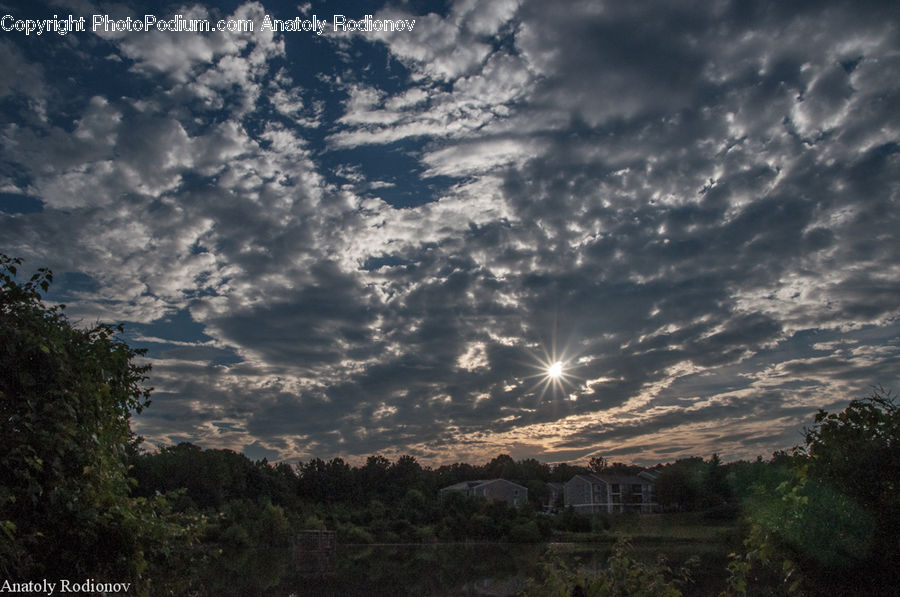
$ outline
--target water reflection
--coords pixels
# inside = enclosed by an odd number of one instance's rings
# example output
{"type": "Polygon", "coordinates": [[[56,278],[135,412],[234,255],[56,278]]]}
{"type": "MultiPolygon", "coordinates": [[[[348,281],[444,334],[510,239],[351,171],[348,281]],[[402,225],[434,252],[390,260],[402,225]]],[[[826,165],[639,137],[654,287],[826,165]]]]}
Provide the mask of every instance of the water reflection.
{"type": "Polygon", "coordinates": [[[310,595],[414,595],[418,596],[481,595],[503,596],[520,594],[526,587],[530,572],[536,569],[544,550],[543,545],[454,544],[443,545],[339,546],[334,573],[315,580],[305,587],[310,595]]]}
{"type": "MultiPolygon", "coordinates": [[[[596,571],[604,566],[612,544],[440,544],[433,545],[338,545],[333,556],[302,555],[289,548],[248,550],[241,555],[233,554],[214,563],[202,574],[197,595],[247,596],[264,595],[275,597],[330,596],[389,597],[402,596],[478,596],[505,597],[523,594],[532,580],[540,577],[543,563],[553,560],[563,561],[569,567],[596,571]]],[[[709,572],[720,577],[725,565],[725,556],[717,551],[701,555],[706,561],[702,574],[709,572]]],[[[694,545],[680,553],[668,553],[673,564],[697,553],[698,546],[694,545]]],[[[661,548],[657,545],[643,548],[648,561],[654,561],[661,548]]],[[[694,587],[690,594],[711,594],[694,587]]]]}

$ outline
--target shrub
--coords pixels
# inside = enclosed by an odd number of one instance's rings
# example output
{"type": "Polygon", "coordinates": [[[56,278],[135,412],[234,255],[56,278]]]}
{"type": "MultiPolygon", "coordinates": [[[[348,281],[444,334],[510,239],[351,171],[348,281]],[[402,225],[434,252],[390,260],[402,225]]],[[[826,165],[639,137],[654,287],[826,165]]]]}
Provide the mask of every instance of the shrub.
{"type": "Polygon", "coordinates": [[[130,416],[148,406],[150,390],[144,386],[150,366],[133,364],[140,354],[117,337],[123,328],[100,324],[84,329],[71,325],[61,306],[45,306],[41,293],[48,290],[53,273],[42,268],[24,284],[14,280],[21,261],[0,254],[0,438],[0,531],[0,572],[5,578],[90,577],[135,583],[138,594],[148,591],[151,563],[179,560],[180,549],[193,540],[193,527],[186,521],[183,527],[171,522],[169,506],[164,499],[131,498],[126,456],[136,442],[130,428],[130,416]]]}

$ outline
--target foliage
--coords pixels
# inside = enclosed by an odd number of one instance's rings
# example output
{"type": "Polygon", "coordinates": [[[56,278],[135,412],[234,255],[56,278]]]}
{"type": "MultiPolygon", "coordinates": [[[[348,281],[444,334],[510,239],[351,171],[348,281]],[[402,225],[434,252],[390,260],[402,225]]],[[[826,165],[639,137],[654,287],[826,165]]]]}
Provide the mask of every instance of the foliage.
{"type": "Polygon", "coordinates": [[[559,463],[552,467],[549,480],[553,482],[563,483],[567,482],[576,475],[591,472],[588,468],[579,466],[571,465],[567,463],[559,463]]]}
{"type": "Polygon", "coordinates": [[[830,485],[838,491],[851,495],[865,508],[897,514],[897,481],[900,477],[900,411],[891,394],[879,388],[869,398],[853,401],[842,413],[830,414],[822,410],[815,416],[815,425],[805,433],[805,445],[797,449],[797,457],[808,467],[807,475],[830,485]]]}
{"type": "Polygon", "coordinates": [[[551,562],[545,565],[543,581],[530,587],[528,596],[555,597],[567,597],[571,595],[583,595],[587,597],[679,597],[682,593],[678,586],[691,581],[691,568],[696,565],[696,560],[691,560],[678,571],[674,571],[661,556],[654,565],[642,562],[634,557],[632,545],[626,540],[619,540],[614,546],[604,569],[594,572],[583,570],[571,570],[559,561],[551,562]]]}
{"type": "Polygon", "coordinates": [[[125,454],[133,437],[130,427],[130,416],[148,406],[150,390],[144,386],[149,366],[133,364],[142,351],[132,349],[116,336],[123,328],[100,324],[82,330],[70,324],[62,306],[45,306],[41,293],[48,290],[53,273],[42,268],[23,284],[14,280],[21,260],[0,256],[0,466],[0,523],[4,536],[0,553],[0,570],[6,578],[39,578],[52,573],[55,577],[113,579],[119,582],[132,582],[146,591],[153,572],[149,568],[155,556],[163,558],[184,541],[190,543],[194,526],[172,523],[165,499],[131,499],[125,454]]]}
{"type": "Polygon", "coordinates": [[[635,475],[642,471],[642,467],[634,465],[630,465],[618,462],[611,462],[607,459],[601,456],[590,457],[588,467],[591,472],[597,474],[620,475],[635,475]]]}
{"type": "Polygon", "coordinates": [[[667,510],[684,511],[691,511],[719,507],[732,500],[732,491],[727,479],[728,469],[721,461],[717,454],[713,454],[709,461],[696,457],[682,459],[659,469],[654,491],[657,502],[667,510]]]}
{"type": "Polygon", "coordinates": [[[351,523],[338,523],[337,528],[337,538],[341,543],[348,544],[370,544],[374,542],[374,538],[371,533],[364,529],[351,523]]]}
{"type": "Polygon", "coordinates": [[[265,461],[253,462],[244,455],[228,450],[204,450],[190,443],[181,443],[176,446],[160,448],[156,453],[135,454],[131,459],[132,475],[137,480],[134,495],[150,496],[158,492],[167,492],[181,489],[185,490],[181,505],[183,509],[193,508],[219,510],[230,501],[247,499],[258,500],[268,500],[282,506],[292,507],[296,505],[297,479],[291,467],[283,464],[272,466],[265,461]]]}
{"type": "Polygon", "coordinates": [[[746,594],[751,583],[748,579],[758,569],[781,572],[782,583],[788,592],[799,594],[887,594],[899,581],[896,564],[900,551],[895,534],[900,522],[900,504],[896,484],[900,474],[898,451],[900,436],[900,412],[889,394],[878,389],[870,398],[852,401],[844,411],[833,415],[821,410],[815,417],[815,425],[805,431],[805,445],[795,448],[790,467],[781,468],[779,477],[765,479],[747,505],[749,528],[745,554],[736,557],[731,565],[731,588],[735,594],[746,594]]]}
{"type": "Polygon", "coordinates": [[[588,467],[592,473],[599,474],[605,472],[605,471],[609,464],[607,459],[601,456],[590,457],[588,467]]]}
{"type": "Polygon", "coordinates": [[[558,513],[554,520],[556,528],[561,531],[581,533],[586,533],[592,530],[591,517],[579,514],[571,506],[567,506],[558,513]]]}

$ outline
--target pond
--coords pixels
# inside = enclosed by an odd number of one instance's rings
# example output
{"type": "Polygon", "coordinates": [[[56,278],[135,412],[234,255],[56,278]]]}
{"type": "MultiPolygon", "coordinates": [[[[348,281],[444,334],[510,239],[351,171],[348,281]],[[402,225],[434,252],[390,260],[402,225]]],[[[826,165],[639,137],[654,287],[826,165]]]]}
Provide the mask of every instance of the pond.
{"type": "MultiPolygon", "coordinates": [[[[241,558],[230,558],[215,565],[203,575],[201,594],[229,595],[306,596],[451,596],[462,595],[499,597],[521,595],[533,580],[540,577],[547,562],[563,562],[569,569],[602,570],[612,547],[612,543],[474,544],[398,545],[338,545],[332,557],[296,559],[290,549],[254,550],[241,558]]],[[[695,568],[693,585],[684,588],[686,595],[716,595],[723,586],[727,561],[727,547],[723,545],[672,543],[663,545],[642,543],[635,546],[634,556],[642,561],[655,562],[659,554],[663,554],[674,569],[694,555],[700,557],[700,564],[695,568]]]]}

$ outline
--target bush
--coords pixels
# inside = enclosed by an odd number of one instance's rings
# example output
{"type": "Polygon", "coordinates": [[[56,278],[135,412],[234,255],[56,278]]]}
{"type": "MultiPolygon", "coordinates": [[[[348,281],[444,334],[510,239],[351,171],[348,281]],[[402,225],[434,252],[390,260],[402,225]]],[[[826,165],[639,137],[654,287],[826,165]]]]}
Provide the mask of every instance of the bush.
{"type": "Polygon", "coordinates": [[[568,597],[572,595],[589,595],[593,597],[678,597],[682,594],[679,585],[690,581],[692,567],[696,565],[696,559],[689,560],[685,567],[674,572],[661,557],[655,564],[642,563],[634,558],[631,543],[620,539],[615,545],[608,559],[606,568],[593,572],[569,569],[559,561],[550,564],[545,567],[544,576],[540,583],[534,581],[526,595],[534,597],[568,597]]]}
{"type": "Polygon", "coordinates": [[[731,563],[732,577],[729,581],[736,594],[746,594],[748,576],[755,567],[783,572],[788,591],[815,594],[885,594],[900,582],[897,564],[900,553],[895,531],[900,525],[900,496],[896,490],[896,479],[900,477],[900,411],[889,394],[877,390],[869,399],[853,401],[838,415],[820,411],[815,418],[815,425],[805,433],[806,445],[795,448],[789,469],[781,471],[781,478],[764,480],[749,503],[747,553],[731,563]]]}
{"type": "MultiPolygon", "coordinates": [[[[611,527],[611,521],[608,514],[595,514],[590,519],[591,531],[596,532],[601,532],[608,531],[611,527]]],[[[629,515],[619,515],[623,517],[629,515]]]]}
{"type": "Polygon", "coordinates": [[[577,513],[570,505],[564,509],[555,517],[554,522],[557,529],[561,531],[576,532],[591,532],[591,521],[589,517],[577,513]]]}
{"type": "Polygon", "coordinates": [[[370,544],[375,542],[374,538],[371,533],[362,528],[352,524],[339,524],[336,530],[336,538],[338,542],[349,544],[370,544]]]}
{"type": "Polygon", "coordinates": [[[87,578],[108,578],[135,583],[138,593],[147,592],[152,560],[167,562],[194,536],[169,520],[168,505],[161,499],[130,498],[126,459],[135,442],[130,426],[130,415],[149,405],[149,389],[144,387],[149,366],[137,366],[132,361],[143,352],[132,349],[116,336],[123,328],[100,324],[81,330],[68,321],[62,306],[45,306],[41,293],[47,291],[52,280],[51,271],[42,268],[23,285],[14,280],[20,260],[0,255],[0,438],[0,480],[0,529],[4,535],[0,548],[0,573],[7,578],[87,578]]]}
{"type": "Polygon", "coordinates": [[[542,540],[542,536],[537,523],[533,520],[516,523],[511,527],[509,534],[509,540],[513,542],[522,543],[535,543],[542,540]]]}

